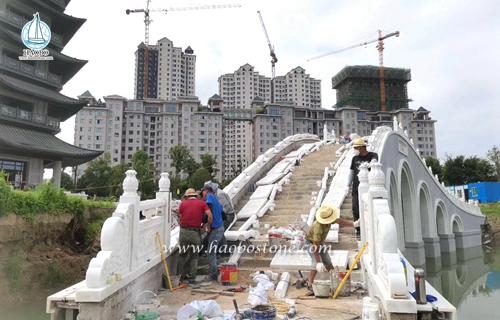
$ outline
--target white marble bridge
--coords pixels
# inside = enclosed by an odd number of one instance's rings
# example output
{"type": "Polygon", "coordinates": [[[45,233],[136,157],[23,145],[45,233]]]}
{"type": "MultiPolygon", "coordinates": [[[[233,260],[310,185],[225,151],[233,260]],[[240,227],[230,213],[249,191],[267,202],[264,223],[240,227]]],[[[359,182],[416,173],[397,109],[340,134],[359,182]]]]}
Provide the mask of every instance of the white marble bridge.
{"type": "MultiPolygon", "coordinates": [[[[372,164],[370,173],[367,167],[361,168],[359,185],[362,241],[370,243],[361,260],[363,282],[373,300],[365,309],[381,308],[380,313],[396,315],[415,315],[419,312],[438,312],[447,319],[456,319],[456,309],[428,284],[428,292],[441,298],[435,304],[418,305],[408,292],[413,290],[411,280],[412,265],[419,266],[425,263],[425,258],[437,258],[443,253],[451,253],[459,249],[481,247],[481,226],[486,219],[476,205],[465,203],[450,194],[427,167],[405,132],[394,122],[395,131],[388,127],[378,127],[367,139],[370,151],[379,153],[380,164],[372,164]],[[407,287],[401,257],[407,260],[409,266],[407,287]]],[[[101,252],[90,262],[85,280],[49,297],[47,301],[47,311],[54,320],[64,319],[68,313],[78,309],[78,319],[121,319],[117,315],[131,311],[138,295],[145,290],[155,291],[160,287],[163,270],[156,233],[160,234],[169,255],[177,244],[178,228],[171,230],[170,217],[171,199],[168,174],[162,173],[156,199],[141,202],[137,192],[137,181],[134,171],[130,170],[124,182],[124,193],[115,212],[104,224],[101,236],[101,252]],[[139,221],[140,210],[147,217],[139,221]]],[[[237,213],[239,219],[248,219],[238,230],[225,231],[227,238],[234,241],[255,237],[257,231],[249,229],[264,214],[275,209],[274,197],[293,174],[295,164],[325,146],[336,142],[334,137],[325,137],[321,141],[317,136],[305,134],[288,137],[259,157],[224,189],[236,203],[242,198],[251,185],[258,187],[248,201],[248,208],[237,213]]],[[[313,222],[314,213],[319,206],[328,203],[341,207],[344,201],[344,194],[352,153],[350,146],[345,145],[337,153],[338,160],[327,167],[318,167],[323,174],[315,200],[310,202],[309,225],[313,222]]],[[[236,263],[243,252],[236,252],[230,259],[236,263]]],[[[174,266],[171,271],[175,271],[175,254],[167,258],[174,266]]]]}

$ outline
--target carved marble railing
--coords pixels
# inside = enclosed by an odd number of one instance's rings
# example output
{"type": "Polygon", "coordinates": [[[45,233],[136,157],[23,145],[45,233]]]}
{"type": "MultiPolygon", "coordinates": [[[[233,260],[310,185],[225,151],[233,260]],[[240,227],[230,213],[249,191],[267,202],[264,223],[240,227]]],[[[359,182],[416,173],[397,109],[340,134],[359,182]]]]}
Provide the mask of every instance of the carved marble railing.
{"type": "Polygon", "coordinates": [[[76,293],[76,302],[97,302],[101,301],[138,277],[160,262],[160,249],[157,239],[156,233],[160,234],[164,252],[170,253],[178,229],[171,232],[171,226],[170,207],[171,203],[170,182],[168,178],[168,173],[162,173],[159,182],[159,190],[156,194],[156,199],[141,201],[138,192],[138,182],[135,170],[128,170],[123,185],[124,192],[113,215],[104,222],[101,233],[101,251],[90,261],[85,280],[85,287],[80,289],[76,293]],[[140,220],[141,211],[145,219],[140,220]]]}
{"type": "Polygon", "coordinates": [[[385,175],[381,169],[382,165],[378,163],[363,163],[360,167],[359,179],[360,183],[358,191],[361,196],[360,207],[362,243],[367,242],[369,243],[362,260],[372,283],[377,283],[376,290],[382,300],[390,303],[389,311],[405,309],[409,312],[416,309],[415,300],[408,297],[404,269],[398,252],[396,223],[390,212],[388,197],[388,193],[385,187],[385,175]],[[371,166],[371,170],[368,174],[368,166],[371,166]]]}

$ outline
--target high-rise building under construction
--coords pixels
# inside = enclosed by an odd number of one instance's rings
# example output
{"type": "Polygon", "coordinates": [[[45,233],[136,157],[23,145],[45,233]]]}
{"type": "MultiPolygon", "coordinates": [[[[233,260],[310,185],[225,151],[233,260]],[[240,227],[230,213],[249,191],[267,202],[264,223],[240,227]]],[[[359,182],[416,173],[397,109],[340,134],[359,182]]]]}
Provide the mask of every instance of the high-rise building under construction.
{"type": "MultiPolygon", "coordinates": [[[[359,107],[364,110],[373,111],[381,111],[381,103],[380,70],[379,66],[346,66],[332,78],[332,88],[336,90],[336,98],[337,102],[334,107],[339,108],[345,106],[359,107]]],[[[407,84],[411,79],[411,70],[400,68],[384,68],[385,74],[384,78],[385,82],[386,111],[408,108],[409,99],[407,89],[407,84]]]]}

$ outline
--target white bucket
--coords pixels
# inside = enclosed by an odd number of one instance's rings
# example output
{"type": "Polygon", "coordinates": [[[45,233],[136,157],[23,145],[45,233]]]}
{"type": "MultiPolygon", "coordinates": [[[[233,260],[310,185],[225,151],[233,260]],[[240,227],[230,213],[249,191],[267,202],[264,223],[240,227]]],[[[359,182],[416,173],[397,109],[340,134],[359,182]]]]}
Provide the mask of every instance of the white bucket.
{"type": "Polygon", "coordinates": [[[312,285],[315,297],[330,297],[331,293],[331,285],[330,281],[319,280],[315,280],[313,284],[312,285]]]}

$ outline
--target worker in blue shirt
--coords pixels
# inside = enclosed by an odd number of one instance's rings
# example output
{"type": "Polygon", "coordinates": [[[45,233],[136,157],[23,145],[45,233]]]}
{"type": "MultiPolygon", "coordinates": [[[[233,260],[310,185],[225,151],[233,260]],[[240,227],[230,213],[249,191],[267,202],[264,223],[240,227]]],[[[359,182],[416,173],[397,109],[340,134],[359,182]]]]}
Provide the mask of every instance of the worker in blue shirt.
{"type": "Polygon", "coordinates": [[[223,209],[220,203],[214,194],[214,191],[210,185],[205,185],[202,189],[202,199],[206,202],[212,213],[213,219],[211,225],[207,226],[208,238],[208,244],[207,255],[209,262],[209,274],[204,281],[216,281],[218,277],[219,273],[217,257],[217,249],[220,244],[221,246],[224,235],[224,227],[222,215],[223,209]]]}

